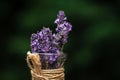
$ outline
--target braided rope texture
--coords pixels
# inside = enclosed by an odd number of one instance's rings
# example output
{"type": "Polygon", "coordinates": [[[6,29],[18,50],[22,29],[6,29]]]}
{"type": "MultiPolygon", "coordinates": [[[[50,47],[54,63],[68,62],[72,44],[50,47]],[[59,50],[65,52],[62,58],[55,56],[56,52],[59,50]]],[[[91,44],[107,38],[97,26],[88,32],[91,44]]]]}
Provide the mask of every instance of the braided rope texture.
{"type": "Polygon", "coordinates": [[[27,62],[29,69],[30,67],[32,78],[32,80],[64,80],[64,70],[63,66],[62,68],[54,69],[44,69],[40,68],[42,67],[42,63],[41,65],[39,54],[31,54],[29,51],[27,54],[27,62]]]}

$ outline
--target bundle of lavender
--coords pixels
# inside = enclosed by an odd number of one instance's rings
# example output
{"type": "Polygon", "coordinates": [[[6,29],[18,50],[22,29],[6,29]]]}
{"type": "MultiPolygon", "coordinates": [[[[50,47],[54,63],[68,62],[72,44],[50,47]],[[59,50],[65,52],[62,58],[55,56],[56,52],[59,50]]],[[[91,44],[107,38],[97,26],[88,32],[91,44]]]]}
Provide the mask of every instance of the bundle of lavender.
{"type": "Polygon", "coordinates": [[[59,11],[59,14],[58,12],[57,18],[54,23],[57,24],[56,33],[52,33],[52,31],[48,28],[43,27],[43,29],[42,30],[37,32],[38,33],[33,33],[31,36],[31,53],[29,50],[27,57],[28,66],[30,67],[32,76],[32,80],[64,80],[64,70],[63,65],[66,58],[65,54],[63,52],[63,47],[66,42],[67,44],[67,40],[69,32],[72,30],[72,26],[68,21],[67,23],[67,18],[64,13],[64,11],[59,11]]]}

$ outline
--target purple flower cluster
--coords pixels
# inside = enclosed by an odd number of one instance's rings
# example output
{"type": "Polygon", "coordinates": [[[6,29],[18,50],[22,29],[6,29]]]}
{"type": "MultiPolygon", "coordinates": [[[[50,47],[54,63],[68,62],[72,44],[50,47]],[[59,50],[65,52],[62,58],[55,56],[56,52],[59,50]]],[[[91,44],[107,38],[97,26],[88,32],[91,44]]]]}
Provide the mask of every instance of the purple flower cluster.
{"type": "MultiPolygon", "coordinates": [[[[68,34],[71,30],[72,29],[72,25],[68,22],[66,21],[67,19],[65,16],[64,11],[59,11],[59,15],[58,13],[57,18],[55,21],[55,22],[57,25],[56,31],[57,33],[52,34],[52,31],[48,28],[43,27],[43,29],[35,34],[34,32],[31,36],[31,47],[32,53],[36,53],[49,54],[53,54],[48,57],[44,56],[42,56],[41,60],[44,64],[46,61],[46,59],[47,59],[48,62],[47,62],[49,66],[55,64],[60,58],[62,50],[63,45],[67,42],[68,34]]],[[[46,66],[45,64],[44,67],[46,66]]]]}
{"type": "Polygon", "coordinates": [[[49,28],[42,27],[44,28],[39,32],[36,33],[38,34],[33,33],[31,37],[31,46],[32,52],[46,53],[50,52],[51,48],[50,50],[51,46],[50,48],[52,39],[52,33],[49,28]]]}
{"type": "Polygon", "coordinates": [[[72,25],[68,22],[67,23],[67,18],[65,16],[64,11],[59,11],[59,15],[58,13],[57,18],[54,23],[57,24],[56,32],[57,32],[54,36],[54,37],[56,41],[59,45],[61,47],[67,42],[68,34],[72,29],[72,25]]]}

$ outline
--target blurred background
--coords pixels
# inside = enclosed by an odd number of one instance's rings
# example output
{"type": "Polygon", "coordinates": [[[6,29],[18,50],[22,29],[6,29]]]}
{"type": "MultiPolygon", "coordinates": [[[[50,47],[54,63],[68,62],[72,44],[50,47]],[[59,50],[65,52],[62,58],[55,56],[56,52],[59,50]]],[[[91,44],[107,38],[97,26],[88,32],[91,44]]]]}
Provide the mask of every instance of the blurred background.
{"type": "Polygon", "coordinates": [[[64,46],[64,51],[67,55],[67,60],[65,64],[65,80],[120,80],[120,0],[0,0],[0,51],[1,49],[0,56],[0,80],[31,80],[31,75],[28,67],[26,63],[26,54],[30,49],[30,38],[32,33],[36,33],[37,31],[41,30],[43,26],[48,27],[52,30],[56,29],[56,25],[54,24],[54,20],[56,19],[58,11],[60,10],[64,10],[69,22],[73,25],[73,29],[69,36],[68,43],[64,46]]]}

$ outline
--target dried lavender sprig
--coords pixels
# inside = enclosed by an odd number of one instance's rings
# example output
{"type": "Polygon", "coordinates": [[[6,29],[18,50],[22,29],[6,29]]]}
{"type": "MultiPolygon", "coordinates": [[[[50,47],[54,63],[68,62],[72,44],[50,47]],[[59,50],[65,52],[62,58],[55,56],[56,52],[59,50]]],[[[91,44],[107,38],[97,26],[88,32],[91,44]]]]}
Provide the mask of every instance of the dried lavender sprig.
{"type": "Polygon", "coordinates": [[[39,32],[38,31],[36,35],[34,32],[31,36],[31,46],[32,52],[46,53],[49,52],[52,38],[52,33],[49,28],[42,27],[44,28],[39,32]]]}
{"type": "Polygon", "coordinates": [[[56,32],[58,32],[52,36],[55,38],[56,43],[59,43],[57,44],[61,47],[61,51],[63,46],[66,42],[67,44],[67,40],[69,32],[72,30],[72,26],[68,21],[67,23],[67,18],[64,13],[64,11],[59,11],[58,16],[57,14],[57,18],[54,23],[57,24],[56,32]]]}
{"type": "MultiPolygon", "coordinates": [[[[44,54],[44,57],[42,54],[41,59],[42,63],[46,63],[47,59],[48,61],[49,62],[47,63],[52,64],[56,61],[60,54],[59,50],[57,46],[57,45],[54,44],[53,41],[52,31],[49,30],[51,29],[43,27],[43,29],[35,34],[35,33],[32,34],[31,39],[31,45],[32,53],[37,53],[35,52],[40,53],[52,53],[52,55],[47,57],[46,56],[48,55],[44,54]]],[[[46,64],[45,66],[47,67],[46,64]]]]}
{"type": "Polygon", "coordinates": [[[52,31],[48,28],[43,27],[43,29],[35,34],[35,33],[32,34],[31,39],[31,48],[33,53],[35,52],[39,53],[43,53],[44,55],[39,54],[41,55],[41,59],[43,66],[43,68],[56,68],[60,67],[61,62],[61,60],[62,62],[61,57],[63,54],[61,53],[63,46],[67,41],[68,35],[72,28],[72,26],[68,21],[67,23],[67,18],[65,16],[64,11],[59,11],[59,14],[56,16],[58,16],[56,20],[55,21],[55,22],[57,25],[56,31],[57,33],[52,34],[52,31]],[[44,53],[53,53],[51,54],[53,55],[49,56],[44,53]]]}

